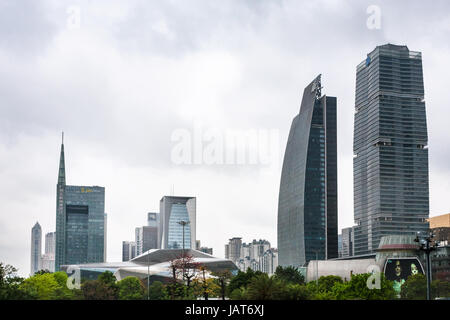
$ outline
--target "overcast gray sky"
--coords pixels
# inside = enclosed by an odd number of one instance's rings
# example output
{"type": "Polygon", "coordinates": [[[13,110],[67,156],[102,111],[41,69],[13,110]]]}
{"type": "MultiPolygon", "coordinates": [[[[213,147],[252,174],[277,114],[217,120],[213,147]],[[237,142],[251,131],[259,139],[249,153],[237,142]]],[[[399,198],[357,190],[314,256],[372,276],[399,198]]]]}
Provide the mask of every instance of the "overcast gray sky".
{"type": "Polygon", "coordinates": [[[10,1],[0,0],[0,260],[18,267],[21,275],[29,273],[31,228],[38,220],[45,233],[55,230],[56,190],[61,131],[65,132],[66,169],[67,183],[73,185],[100,185],[106,188],[106,211],[108,215],[108,261],[121,261],[121,241],[134,239],[134,228],[145,224],[147,211],[158,211],[160,197],[171,194],[172,185],[176,195],[197,196],[197,238],[206,246],[213,247],[215,256],[224,257],[224,245],[230,237],[241,236],[245,242],[264,237],[276,246],[277,203],[282,159],[292,118],[298,113],[302,90],[317,74],[322,73],[323,92],[338,99],[339,228],[353,225],[352,149],[355,79],[355,68],[375,46],[387,43],[406,44],[410,50],[422,51],[429,140],[430,216],[450,212],[449,126],[450,106],[448,79],[450,72],[450,2],[433,0],[433,7],[424,1],[236,1],[55,1],[10,1]],[[269,166],[260,164],[228,165],[176,165],[170,156],[174,146],[171,134],[181,129],[193,133],[196,124],[222,133],[230,129],[278,132],[277,147],[271,149],[277,160],[269,166]],[[372,4],[380,8],[380,29],[369,28],[367,22],[373,11],[366,11],[372,4]]]}

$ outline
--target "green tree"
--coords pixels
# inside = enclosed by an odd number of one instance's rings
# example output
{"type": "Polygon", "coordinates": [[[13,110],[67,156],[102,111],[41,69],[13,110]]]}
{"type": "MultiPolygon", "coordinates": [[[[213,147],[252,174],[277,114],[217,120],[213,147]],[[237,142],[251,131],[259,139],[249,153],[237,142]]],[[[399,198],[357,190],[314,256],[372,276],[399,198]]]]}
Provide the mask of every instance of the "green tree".
{"type": "Polygon", "coordinates": [[[369,289],[367,285],[367,280],[373,274],[370,273],[358,274],[352,276],[350,281],[344,283],[336,282],[331,291],[334,292],[336,299],[368,300],[387,300],[396,298],[396,293],[393,287],[393,282],[386,279],[383,273],[379,273],[380,279],[380,289],[372,288],[374,289],[369,289]]]}
{"type": "Polygon", "coordinates": [[[232,277],[228,286],[228,292],[231,294],[235,289],[246,288],[252,278],[262,274],[262,272],[258,271],[253,271],[252,269],[248,268],[246,272],[243,272],[239,270],[236,276],[232,277]]]}
{"type": "Polygon", "coordinates": [[[116,279],[113,273],[109,271],[105,271],[99,276],[97,280],[88,280],[84,281],[81,285],[81,289],[83,293],[84,298],[88,300],[117,300],[119,293],[119,289],[116,283],[116,279]]]}
{"type": "Polygon", "coordinates": [[[443,298],[441,297],[449,298],[450,296],[450,282],[446,281],[438,280],[433,280],[431,284],[431,293],[433,298],[443,298]]]}
{"type": "Polygon", "coordinates": [[[318,280],[318,291],[321,292],[330,292],[333,286],[337,283],[343,283],[343,281],[341,277],[333,275],[330,275],[326,276],[321,276],[318,280]]]}
{"type": "Polygon", "coordinates": [[[145,289],[141,281],[136,277],[129,276],[117,282],[118,290],[118,296],[120,300],[142,300],[144,297],[145,289]]]}
{"type": "Polygon", "coordinates": [[[281,293],[279,297],[280,299],[285,300],[307,300],[310,298],[311,294],[306,285],[302,284],[294,283],[289,283],[282,286],[281,293]]]}
{"type": "Polygon", "coordinates": [[[400,295],[402,299],[413,300],[426,300],[427,290],[427,281],[425,275],[421,274],[415,274],[417,275],[412,275],[408,277],[406,281],[402,284],[401,289],[400,295]]]}
{"type": "Polygon", "coordinates": [[[36,274],[33,276],[24,280],[22,284],[20,285],[20,289],[27,293],[31,297],[35,299],[44,300],[51,300],[56,299],[56,292],[60,287],[58,283],[53,275],[49,273],[42,274],[36,274]]]}
{"type": "Polygon", "coordinates": [[[220,293],[222,300],[225,300],[226,293],[227,291],[227,287],[229,283],[232,276],[231,272],[228,270],[222,270],[224,271],[220,271],[212,272],[212,274],[215,278],[215,280],[218,284],[220,288],[220,293]]]}
{"type": "Polygon", "coordinates": [[[269,277],[267,274],[263,273],[252,278],[249,283],[247,287],[247,298],[250,300],[271,300],[282,299],[282,295],[283,287],[281,282],[273,277],[269,277]]]}
{"type": "Polygon", "coordinates": [[[16,275],[17,269],[11,265],[7,264],[6,265],[0,262],[0,300],[12,300],[33,299],[34,297],[28,294],[20,288],[21,284],[23,283],[24,279],[16,275]]]}
{"type": "Polygon", "coordinates": [[[150,300],[163,300],[167,298],[164,291],[164,285],[159,281],[154,281],[150,286],[148,290],[149,290],[149,296],[150,300]]]}
{"type": "Polygon", "coordinates": [[[279,280],[287,283],[300,284],[304,284],[305,282],[304,276],[302,275],[297,267],[289,266],[286,267],[278,266],[275,272],[274,277],[279,280]]]}

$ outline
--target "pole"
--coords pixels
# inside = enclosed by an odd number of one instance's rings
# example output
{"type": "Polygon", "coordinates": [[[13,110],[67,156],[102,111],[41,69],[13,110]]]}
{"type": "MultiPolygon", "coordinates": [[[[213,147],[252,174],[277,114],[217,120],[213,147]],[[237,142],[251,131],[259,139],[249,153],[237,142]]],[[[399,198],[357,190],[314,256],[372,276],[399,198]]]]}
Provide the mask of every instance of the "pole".
{"type": "Polygon", "coordinates": [[[430,250],[430,244],[429,239],[427,239],[426,246],[427,267],[427,300],[431,300],[431,284],[432,278],[431,269],[430,250]]]}
{"type": "Polygon", "coordinates": [[[148,300],[150,300],[149,287],[149,268],[150,266],[149,255],[147,251],[147,257],[148,267],[147,282],[147,294],[148,292],[147,296],[148,300]]]}

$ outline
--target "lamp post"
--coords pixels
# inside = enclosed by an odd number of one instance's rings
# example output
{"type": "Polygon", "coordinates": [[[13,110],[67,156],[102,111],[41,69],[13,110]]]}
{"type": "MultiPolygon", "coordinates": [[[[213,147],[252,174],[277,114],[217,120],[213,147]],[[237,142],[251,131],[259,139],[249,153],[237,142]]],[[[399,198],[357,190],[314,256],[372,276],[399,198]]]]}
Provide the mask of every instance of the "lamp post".
{"type": "Polygon", "coordinates": [[[147,296],[148,300],[150,300],[149,287],[149,268],[150,266],[149,255],[147,251],[147,257],[148,267],[147,282],[147,294],[148,292],[147,296]]]}
{"type": "Polygon", "coordinates": [[[184,267],[185,251],[185,226],[189,224],[190,223],[189,221],[185,221],[181,220],[181,221],[176,222],[182,226],[183,233],[182,231],[182,248],[183,266],[183,279],[184,281],[185,273],[184,267]]]}
{"type": "Polygon", "coordinates": [[[431,284],[432,280],[431,265],[431,260],[430,253],[435,250],[436,250],[437,246],[437,243],[435,242],[431,245],[433,241],[434,235],[431,231],[425,237],[424,239],[419,239],[419,238],[418,234],[414,240],[414,241],[420,243],[420,250],[425,252],[426,256],[427,274],[427,300],[431,300],[431,284]]]}

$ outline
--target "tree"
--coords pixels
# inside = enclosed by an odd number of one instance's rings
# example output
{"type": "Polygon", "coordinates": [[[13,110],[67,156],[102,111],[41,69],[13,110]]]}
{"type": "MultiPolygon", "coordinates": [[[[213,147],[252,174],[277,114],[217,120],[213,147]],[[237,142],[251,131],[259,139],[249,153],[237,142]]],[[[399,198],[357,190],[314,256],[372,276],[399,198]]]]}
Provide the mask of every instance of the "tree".
{"type": "Polygon", "coordinates": [[[252,278],[254,278],[254,277],[262,274],[262,272],[258,271],[254,271],[250,268],[248,268],[246,272],[243,272],[239,270],[236,276],[232,277],[228,286],[228,291],[230,294],[236,289],[247,288],[247,286],[252,278]]]}
{"type": "Polygon", "coordinates": [[[88,300],[118,300],[119,289],[116,283],[116,279],[113,273],[109,271],[106,271],[100,275],[97,280],[88,280],[82,283],[81,288],[84,298],[88,300]]]}
{"type": "Polygon", "coordinates": [[[149,291],[149,296],[150,300],[164,300],[166,297],[164,290],[164,285],[159,281],[154,281],[150,286],[148,289],[149,291]]]}
{"type": "Polygon", "coordinates": [[[440,298],[444,297],[449,298],[450,296],[450,282],[446,281],[438,280],[433,280],[431,284],[431,289],[433,298],[440,298]]]}
{"type": "Polygon", "coordinates": [[[282,295],[281,296],[282,290],[282,283],[278,280],[273,277],[270,277],[264,273],[259,275],[252,278],[249,283],[247,289],[247,298],[250,300],[270,300],[281,299],[282,295]]]}
{"type": "Polygon", "coordinates": [[[20,285],[20,289],[27,293],[31,297],[35,299],[44,300],[51,300],[56,299],[56,292],[60,287],[58,283],[52,274],[48,273],[42,274],[36,274],[33,276],[24,280],[22,284],[20,285]]]}
{"type": "Polygon", "coordinates": [[[311,294],[306,285],[302,284],[292,283],[288,283],[283,286],[281,291],[280,298],[283,300],[307,300],[309,299],[311,294]]]}
{"type": "Polygon", "coordinates": [[[144,286],[140,280],[136,277],[129,276],[117,282],[118,290],[118,296],[120,300],[141,300],[144,298],[145,290],[144,286]]]}
{"type": "Polygon", "coordinates": [[[321,292],[327,292],[331,291],[332,287],[337,283],[343,283],[343,281],[341,277],[333,275],[329,275],[327,276],[321,276],[318,280],[318,291],[321,292]]]}
{"type": "Polygon", "coordinates": [[[350,281],[343,283],[337,281],[331,289],[331,291],[333,294],[333,298],[340,299],[363,300],[387,300],[396,298],[396,293],[393,287],[393,282],[386,279],[383,273],[379,273],[380,279],[380,289],[372,288],[374,289],[369,289],[367,285],[368,278],[373,275],[370,273],[363,274],[357,274],[352,276],[350,281]]]}
{"type": "Polygon", "coordinates": [[[215,279],[220,287],[220,291],[222,299],[223,300],[225,300],[226,293],[227,287],[232,276],[231,272],[228,270],[222,270],[224,271],[220,271],[212,272],[212,275],[217,278],[215,279]]]}
{"type": "Polygon", "coordinates": [[[32,299],[35,298],[27,294],[27,293],[20,289],[20,287],[24,279],[16,275],[17,269],[11,265],[7,264],[6,265],[0,262],[0,300],[13,300],[32,299]]]}
{"type": "Polygon", "coordinates": [[[409,276],[406,281],[402,284],[401,289],[400,295],[402,299],[413,300],[426,300],[427,285],[427,281],[425,275],[419,273],[419,274],[409,276]]]}
{"type": "Polygon", "coordinates": [[[274,276],[274,277],[279,280],[287,283],[300,284],[304,284],[305,282],[304,276],[302,275],[297,267],[289,266],[285,267],[281,266],[277,266],[274,276]]]}
{"type": "Polygon", "coordinates": [[[174,281],[181,277],[182,280],[186,282],[187,287],[189,290],[192,279],[196,277],[198,272],[201,265],[194,261],[194,256],[187,254],[182,254],[179,258],[172,260],[170,264],[170,268],[172,269],[174,281]]]}

